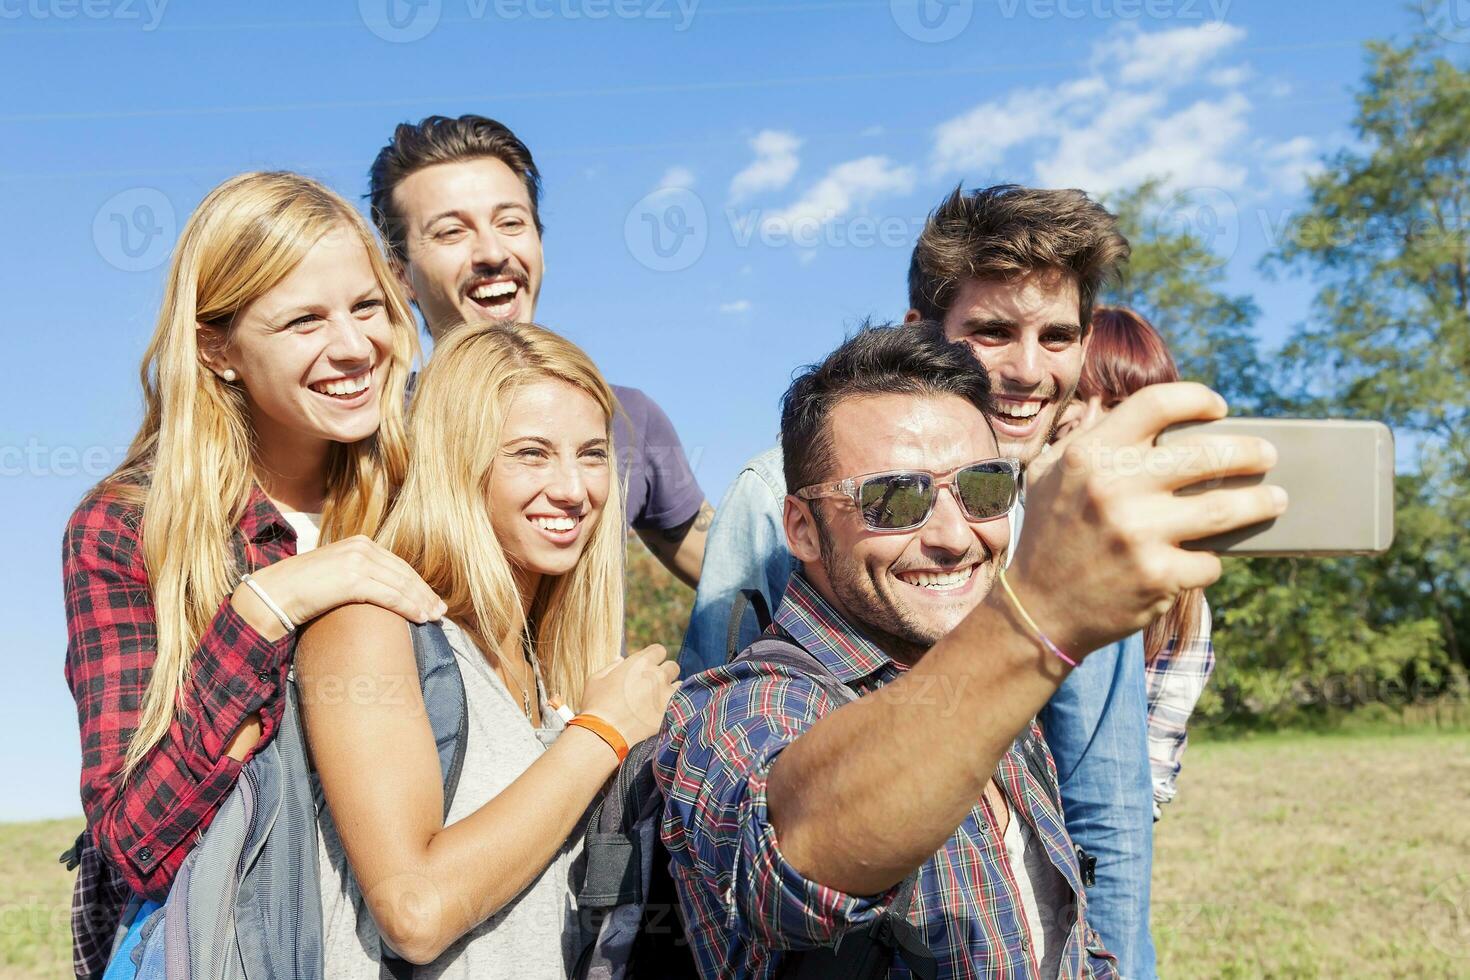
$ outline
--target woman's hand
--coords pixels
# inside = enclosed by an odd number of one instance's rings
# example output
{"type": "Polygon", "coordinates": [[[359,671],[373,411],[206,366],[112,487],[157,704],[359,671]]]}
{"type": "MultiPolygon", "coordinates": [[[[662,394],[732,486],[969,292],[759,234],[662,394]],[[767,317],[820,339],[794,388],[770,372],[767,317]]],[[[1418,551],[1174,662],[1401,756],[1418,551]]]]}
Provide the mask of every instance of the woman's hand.
{"type": "Polygon", "coordinates": [[[630,747],[658,732],[667,706],[677,689],[679,669],[676,661],[668,659],[665,647],[652,645],[613,664],[589,677],[584,690],[581,711],[597,716],[617,729],[630,747]]]}
{"type": "MultiPolygon", "coordinates": [[[[371,603],[418,623],[439,619],[447,610],[444,603],[406,562],[366,537],[360,534],[281,561],[255,572],[250,576],[298,626],[334,608],[351,603],[371,603]]],[[[240,614],[270,640],[284,635],[285,628],[248,585],[239,586],[231,599],[240,614]]]]}

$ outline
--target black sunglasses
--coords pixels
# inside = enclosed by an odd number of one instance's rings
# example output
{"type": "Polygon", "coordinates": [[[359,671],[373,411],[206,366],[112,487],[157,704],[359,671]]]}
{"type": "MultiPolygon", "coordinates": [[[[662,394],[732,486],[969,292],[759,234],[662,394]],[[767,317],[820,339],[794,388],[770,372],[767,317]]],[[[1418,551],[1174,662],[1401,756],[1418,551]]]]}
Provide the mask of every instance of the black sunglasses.
{"type": "Polygon", "coordinates": [[[839,496],[851,499],[857,506],[868,529],[877,532],[897,532],[913,530],[927,522],[935,506],[940,488],[950,487],[968,519],[973,522],[991,521],[1007,515],[1017,499],[1020,465],[1018,459],[1002,457],[977,461],[941,474],[920,470],[898,470],[854,476],[834,483],[812,485],[797,490],[794,495],[805,500],[839,496]]]}

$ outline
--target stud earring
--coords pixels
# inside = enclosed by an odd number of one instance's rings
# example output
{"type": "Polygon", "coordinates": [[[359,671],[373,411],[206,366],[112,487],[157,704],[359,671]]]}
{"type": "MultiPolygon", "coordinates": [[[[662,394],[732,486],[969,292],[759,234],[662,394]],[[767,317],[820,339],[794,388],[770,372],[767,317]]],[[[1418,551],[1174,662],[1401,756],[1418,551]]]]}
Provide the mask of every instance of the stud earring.
{"type": "Polygon", "coordinates": [[[227,368],[222,373],[223,380],[227,382],[232,382],[236,381],[238,376],[235,370],[231,368],[227,368]]]}

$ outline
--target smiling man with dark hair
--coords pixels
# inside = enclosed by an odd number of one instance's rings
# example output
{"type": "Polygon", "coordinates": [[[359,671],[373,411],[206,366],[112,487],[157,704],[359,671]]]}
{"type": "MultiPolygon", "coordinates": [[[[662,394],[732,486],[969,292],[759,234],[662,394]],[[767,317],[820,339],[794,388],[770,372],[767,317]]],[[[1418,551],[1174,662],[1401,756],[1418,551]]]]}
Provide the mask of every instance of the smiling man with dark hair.
{"type": "MultiPolygon", "coordinates": [[[[988,376],[994,405],[988,416],[1001,452],[1029,466],[1041,455],[1079,380],[1089,341],[1089,320],[1096,297],[1130,252],[1112,214],[1081,191],[998,185],[948,194],[929,216],[913,250],[908,273],[908,321],[933,320],[949,340],[968,346],[988,376]]],[[[1155,973],[1149,923],[1152,839],[1151,783],[1146,740],[1146,694],[1141,640],[1135,636],[1089,658],[1042,712],[1043,727],[1057,764],[1069,832],[1089,854],[1092,923],[1131,976],[1146,979],[1155,973]]],[[[758,590],[774,606],[796,564],[784,541],[782,513],[788,486],[779,446],[748,462],[722,501],[711,530],[705,566],[680,661],[684,677],[725,662],[731,600],[743,589],[758,590]]],[[[743,642],[754,638],[748,624],[737,631],[743,642]]],[[[1012,532],[1020,531],[1019,509],[1012,532]]]]}
{"type": "Polygon", "coordinates": [[[761,980],[777,976],[1114,977],[1119,969],[1092,928],[1084,875],[1064,821],[1056,771],[1034,716],[1079,663],[1150,620],[1161,602],[1219,576],[1219,559],[1179,547],[1221,524],[1237,528],[1280,513],[1285,502],[1261,485],[1184,498],[1175,488],[1228,473],[1261,473],[1273,462],[1267,444],[1250,438],[1198,449],[1232,461],[1189,472],[1153,438],[1173,422],[1224,415],[1224,401],[1199,385],[1164,385],[1144,391],[1032,470],[1027,538],[1007,569],[1019,468],[996,438],[987,372],[933,325],[865,329],[796,379],[782,402],[783,467],[793,486],[783,505],[782,533],[798,567],[788,579],[772,628],[733,661],[685,680],[670,706],[655,758],[655,776],[665,799],[661,832],[701,976],[761,980]],[[1142,465],[1122,474],[1108,461],[1135,455],[1142,465]],[[883,964],[878,973],[855,973],[867,955],[883,964]]]}
{"type": "MultiPolygon", "coordinates": [[[[529,149],[506,125],[480,115],[429,116],[417,123],[402,123],[371,165],[369,197],[372,213],[398,274],[435,340],[460,323],[494,320],[533,322],[544,270],[540,174],[529,149]]],[[[712,509],[705,500],[672,424],[661,408],[641,390],[613,385],[621,410],[614,419],[616,449],[626,496],[626,522],[669,570],[688,585],[698,584],[712,509]]]]}

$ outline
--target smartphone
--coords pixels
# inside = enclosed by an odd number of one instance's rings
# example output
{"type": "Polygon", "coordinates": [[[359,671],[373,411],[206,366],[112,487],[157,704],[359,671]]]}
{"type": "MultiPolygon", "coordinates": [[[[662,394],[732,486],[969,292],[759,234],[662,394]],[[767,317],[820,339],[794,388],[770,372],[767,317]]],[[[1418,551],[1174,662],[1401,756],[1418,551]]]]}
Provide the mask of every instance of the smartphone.
{"type": "Polygon", "coordinates": [[[1278,463],[1263,476],[1230,478],[1179,490],[1181,494],[1202,492],[1213,487],[1244,486],[1265,483],[1282,486],[1290,496],[1287,510],[1276,519],[1185,544],[1185,548],[1233,555],[1324,556],[1383,553],[1391,546],[1394,535],[1394,443],[1390,428],[1376,421],[1261,418],[1240,417],[1171,426],[1157,437],[1156,444],[1164,445],[1186,433],[1257,437],[1273,443],[1279,454],[1278,463]]]}

